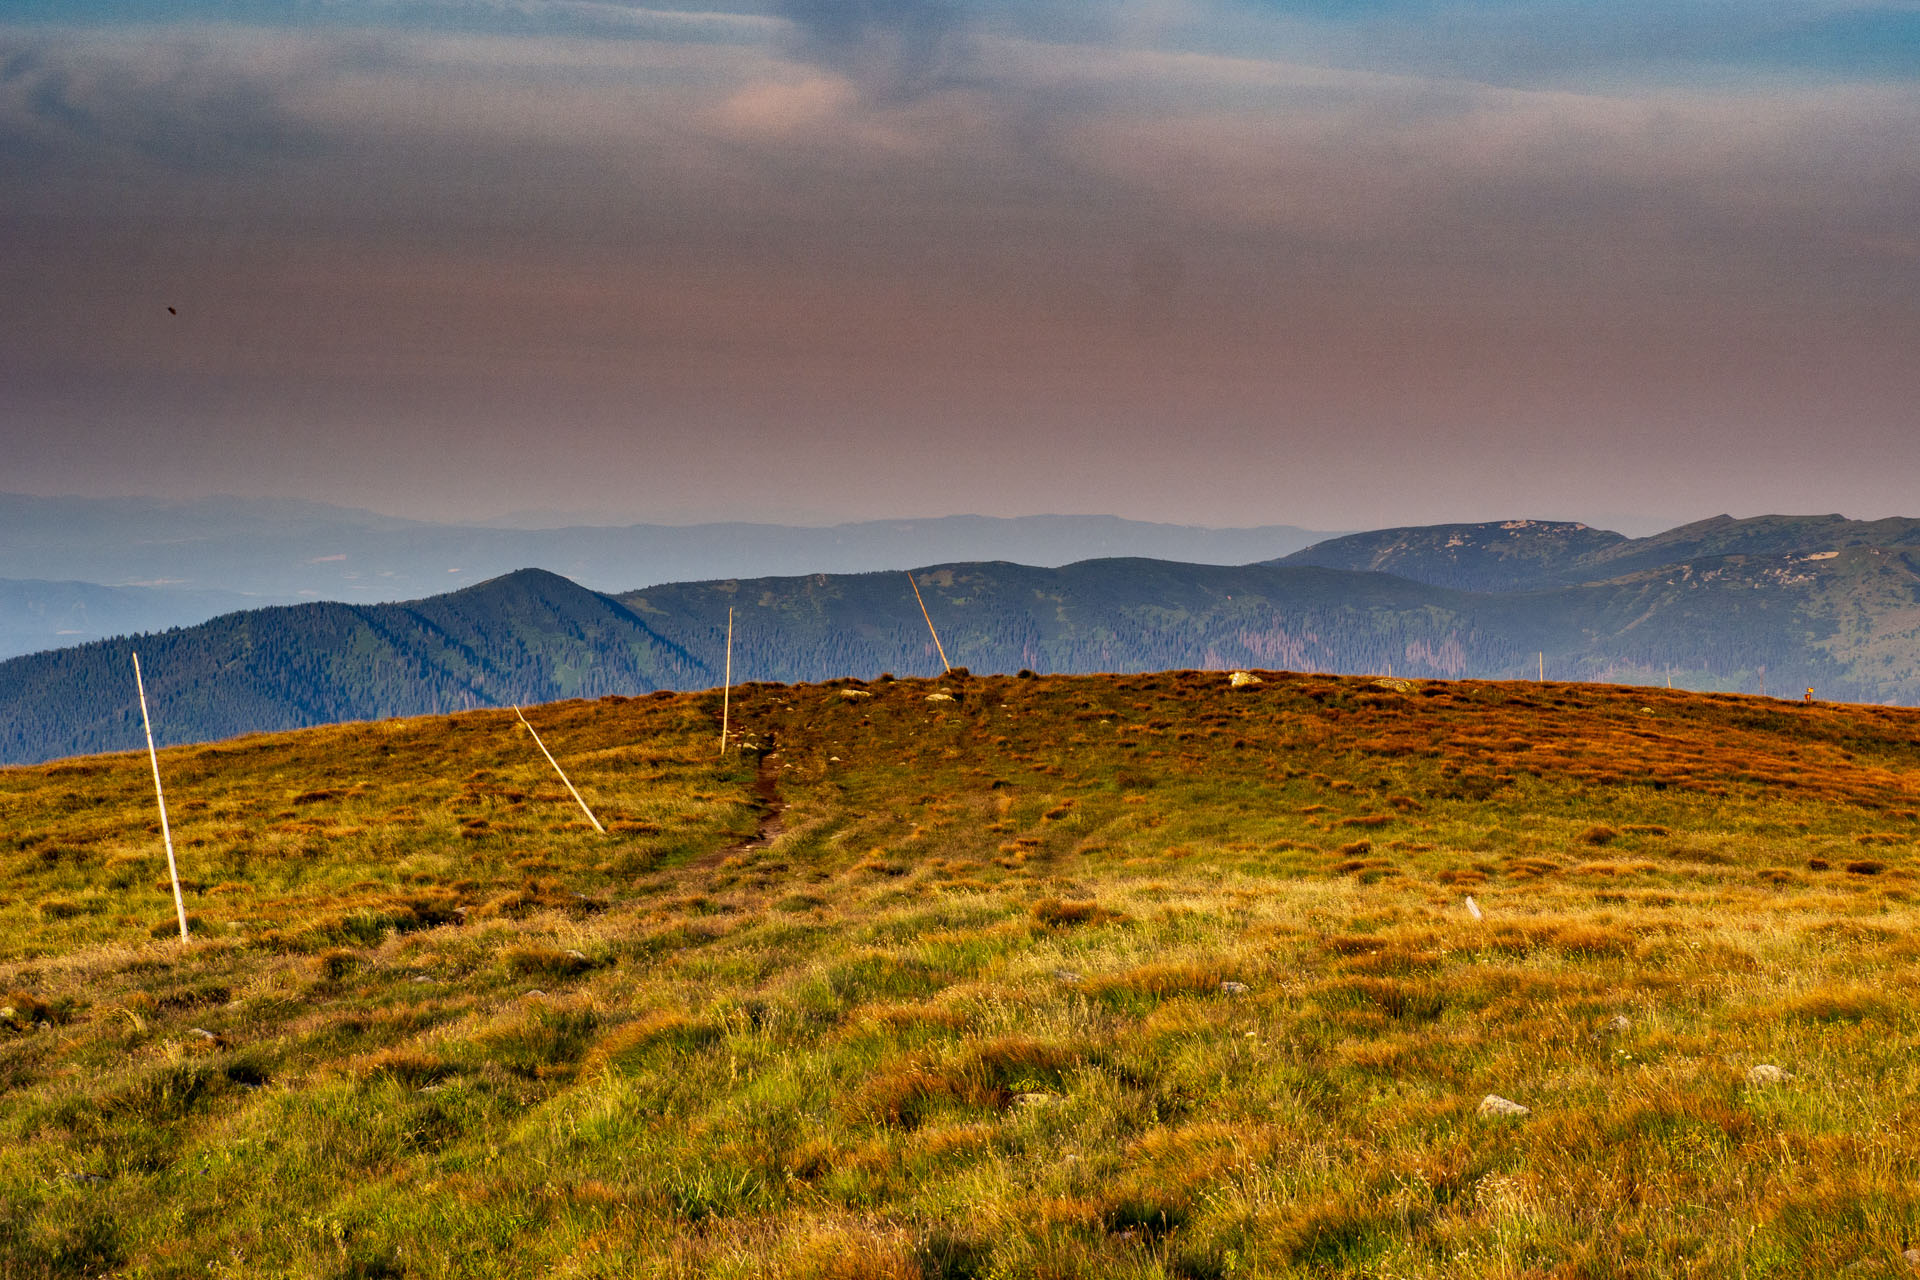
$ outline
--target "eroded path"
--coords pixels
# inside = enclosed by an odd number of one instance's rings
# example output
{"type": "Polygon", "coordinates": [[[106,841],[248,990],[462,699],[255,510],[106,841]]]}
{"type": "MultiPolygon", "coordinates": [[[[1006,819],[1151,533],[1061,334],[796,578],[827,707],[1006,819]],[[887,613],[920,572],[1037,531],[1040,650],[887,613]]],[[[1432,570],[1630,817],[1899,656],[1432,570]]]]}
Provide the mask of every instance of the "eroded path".
{"type": "Polygon", "coordinates": [[[750,791],[759,813],[754,835],[745,840],[721,847],[703,856],[691,865],[700,868],[716,867],[732,856],[766,848],[783,832],[786,805],[778,786],[781,763],[777,751],[769,749],[761,755],[750,791]]]}

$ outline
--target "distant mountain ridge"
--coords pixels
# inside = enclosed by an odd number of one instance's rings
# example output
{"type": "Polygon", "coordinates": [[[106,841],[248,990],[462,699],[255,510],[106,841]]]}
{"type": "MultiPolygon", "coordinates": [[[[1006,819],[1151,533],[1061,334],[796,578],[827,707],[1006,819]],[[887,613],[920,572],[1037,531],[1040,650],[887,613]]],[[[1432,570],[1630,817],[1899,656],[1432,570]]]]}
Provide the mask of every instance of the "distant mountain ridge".
{"type": "Polygon", "coordinates": [[[1624,535],[1575,523],[1524,519],[1499,522],[1398,528],[1359,533],[1325,541],[1272,561],[1276,565],[1310,565],[1343,570],[1387,573],[1425,583],[1470,591],[1497,592],[1529,590],[1562,582],[1568,569],[1629,541],[1624,535]]]}
{"type": "Polygon", "coordinates": [[[45,498],[0,494],[0,577],[238,592],[277,599],[323,599],[373,603],[419,598],[478,583],[535,564],[597,590],[625,590],[672,581],[821,572],[862,572],[940,562],[999,560],[1054,566],[1096,557],[1133,556],[1236,565],[1283,554],[1328,536],[1289,525],[1217,529],[1129,520],[1112,516],[1045,515],[1005,518],[966,515],[808,527],[734,522],[682,526],[642,524],[534,529],[412,521],[318,503],[232,498],[196,500],[45,498]]]}
{"type": "Polygon", "coordinates": [[[1325,541],[1268,562],[1387,573],[1425,583],[1483,592],[1527,591],[1610,580],[1669,565],[1725,556],[1796,556],[1856,547],[1920,548],[1920,519],[1851,520],[1840,515],[1735,517],[1720,515],[1638,539],[1576,523],[1529,520],[1394,528],[1351,534],[1325,541]]]}
{"type": "Polygon", "coordinates": [[[195,591],[149,587],[106,587],[86,582],[0,579],[0,659],[128,633],[191,625],[225,613],[279,603],[229,592],[195,591]]]}
{"type": "MultiPolygon", "coordinates": [[[[1911,545],[1920,522],[1770,517],[1747,522],[1712,519],[1647,540],[1534,521],[1394,532],[1325,552],[1413,572],[1502,575],[1527,589],[1471,592],[1378,570],[1291,563],[1215,566],[1112,557],[1052,568],[997,562],[943,564],[913,572],[952,660],[983,672],[1263,667],[1458,678],[1531,677],[1544,657],[1548,677],[1776,693],[1815,686],[1824,699],[1920,702],[1920,545],[1911,545]],[[1712,553],[1646,566],[1665,547],[1712,553]],[[1552,574],[1612,576],[1540,587],[1552,574]]],[[[179,743],[316,723],[720,683],[729,607],[736,619],[735,679],[790,681],[939,672],[939,661],[904,573],[824,574],[683,582],[604,596],[548,571],[524,570],[447,595],[394,605],[311,604],[244,612],[138,640],[162,740],[179,743]]],[[[19,762],[139,744],[128,654],[137,642],[122,638],[0,662],[0,761],[19,762]]]]}

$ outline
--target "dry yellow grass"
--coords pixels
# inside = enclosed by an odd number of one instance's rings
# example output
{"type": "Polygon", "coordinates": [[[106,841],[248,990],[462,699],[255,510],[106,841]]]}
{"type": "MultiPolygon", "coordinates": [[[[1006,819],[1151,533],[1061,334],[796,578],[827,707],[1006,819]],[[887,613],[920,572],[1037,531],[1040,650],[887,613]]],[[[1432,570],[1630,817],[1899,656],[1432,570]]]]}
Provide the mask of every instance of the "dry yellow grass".
{"type": "Polygon", "coordinates": [[[735,723],[773,755],[712,760],[718,699],[698,694],[542,708],[540,729],[610,826],[596,836],[505,712],[314,731],[164,753],[197,941],[165,941],[171,906],[141,758],[99,758],[0,773],[0,1275],[653,1276],[1781,1276],[1899,1273],[1920,1236],[1914,845],[1920,834],[1920,714],[1587,686],[1377,683],[1270,672],[1228,697],[1224,674],[925,681],[735,690],[735,723]],[[1531,1108],[1516,1120],[1475,1115],[1489,1092],[1531,1108]],[[786,811],[756,840],[771,791],[786,811]]]}

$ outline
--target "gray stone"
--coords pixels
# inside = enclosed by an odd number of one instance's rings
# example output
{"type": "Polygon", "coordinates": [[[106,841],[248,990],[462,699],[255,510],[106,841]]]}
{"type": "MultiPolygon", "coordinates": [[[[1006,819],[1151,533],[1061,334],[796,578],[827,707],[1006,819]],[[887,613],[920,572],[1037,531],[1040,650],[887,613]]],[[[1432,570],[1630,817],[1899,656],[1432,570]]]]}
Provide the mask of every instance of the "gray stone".
{"type": "Polygon", "coordinates": [[[1616,1014],[1600,1025],[1590,1036],[1591,1041],[1599,1042],[1611,1037],[1625,1035],[1632,1027],[1631,1020],[1624,1015],[1616,1014]]]}
{"type": "Polygon", "coordinates": [[[1530,1108],[1497,1095],[1489,1094],[1484,1097],[1477,1109],[1477,1113],[1481,1118],[1522,1117],[1530,1115],[1530,1108]]]}
{"type": "Polygon", "coordinates": [[[1223,993],[1229,995],[1241,995],[1249,992],[1250,988],[1247,984],[1231,980],[1221,981],[1220,988],[1223,993]]]}
{"type": "Polygon", "coordinates": [[[1793,1078],[1790,1073],[1773,1064],[1758,1064],[1748,1070],[1745,1077],[1748,1084],[1755,1086],[1764,1086],[1783,1083],[1793,1078]]]}

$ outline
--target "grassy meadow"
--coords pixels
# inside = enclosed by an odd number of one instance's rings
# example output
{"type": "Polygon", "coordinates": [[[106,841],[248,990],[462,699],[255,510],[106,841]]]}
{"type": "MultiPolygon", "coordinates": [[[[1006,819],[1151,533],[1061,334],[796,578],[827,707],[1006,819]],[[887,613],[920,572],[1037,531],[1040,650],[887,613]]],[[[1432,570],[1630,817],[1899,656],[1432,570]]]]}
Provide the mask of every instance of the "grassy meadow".
{"type": "Polygon", "coordinates": [[[509,710],[336,727],[165,751],[161,758],[195,940],[179,944],[145,756],[104,756],[0,772],[0,1275],[413,1277],[1757,1277],[1920,1274],[1903,1252],[1920,1246],[1919,712],[1591,685],[1409,681],[1270,673],[1240,689],[1218,671],[1125,676],[852,681],[736,689],[731,750],[720,756],[718,693],[561,703],[527,712],[609,830],[595,834],[509,710]],[[1530,1109],[1519,1117],[1480,1114],[1490,1093],[1530,1109]]]}

